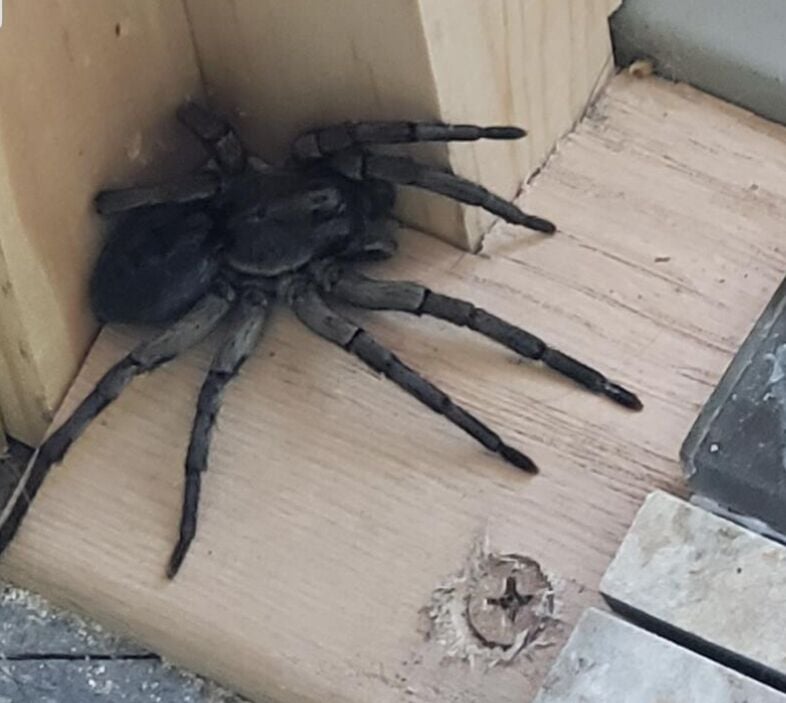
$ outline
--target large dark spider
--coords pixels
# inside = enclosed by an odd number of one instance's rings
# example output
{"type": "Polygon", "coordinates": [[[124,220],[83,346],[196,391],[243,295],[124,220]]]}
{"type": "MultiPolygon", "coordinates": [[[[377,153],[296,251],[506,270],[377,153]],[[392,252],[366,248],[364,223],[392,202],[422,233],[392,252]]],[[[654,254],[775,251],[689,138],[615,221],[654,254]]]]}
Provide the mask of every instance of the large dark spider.
{"type": "Polygon", "coordinates": [[[135,376],[152,370],[201,341],[232,311],[228,332],[214,358],[200,393],[185,463],[185,484],[179,536],[166,572],[171,579],[176,574],[195,535],[202,472],[206,470],[212,431],[224,390],[258,342],[272,301],[285,301],[307,328],[351,353],[519,469],[535,473],[536,465],[360,328],[330,307],[330,298],[359,307],[429,315],[481,333],[526,358],[539,361],[586,388],[631,409],[641,409],[639,398],[593,369],[549,346],[537,337],[465,301],[436,293],[416,283],[374,280],[353,271],[353,262],[390,257],[396,251],[391,217],[397,184],[414,186],[483,208],[509,222],[551,234],[554,224],[526,213],[483,188],[451,173],[429,167],[408,158],[372,153],[370,145],[522,138],[526,133],[519,128],[401,122],[345,123],[305,133],[294,141],[289,162],[274,168],[247,154],[234,130],[222,119],[192,101],[178,111],[179,120],[201,140],[211,156],[204,168],[188,178],[163,185],[100,192],[95,200],[98,212],[113,216],[114,225],[93,272],[90,301],[97,317],[104,322],[167,323],[163,332],[138,346],[109,370],[72,414],[39,448],[25,487],[27,499],[18,501],[0,531],[0,551],[12,538],[30,502],[48,472],[97,415],[116,398],[135,376]]]}

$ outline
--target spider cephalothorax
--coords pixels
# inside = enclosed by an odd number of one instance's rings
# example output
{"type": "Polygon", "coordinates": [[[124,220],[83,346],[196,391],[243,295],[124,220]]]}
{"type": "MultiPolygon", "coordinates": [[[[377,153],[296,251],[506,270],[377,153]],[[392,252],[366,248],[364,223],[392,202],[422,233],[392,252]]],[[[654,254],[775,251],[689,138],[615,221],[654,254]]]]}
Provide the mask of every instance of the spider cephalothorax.
{"type": "Polygon", "coordinates": [[[518,128],[400,122],[346,123],[305,133],[294,141],[291,160],[277,168],[248,155],[233,129],[222,119],[191,101],[181,108],[177,116],[205,145],[211,158],[199,173],[169,184],[102,192],[95,198],[98,211],[114,220],[91,280],[91,302],[97,317],[104,322],[160,323],[167,325],[162,333],[142,343],[108,371],[67,420],[40,446],[25,486],[26,499],[19,500],[0,529],[0,550],[10,541],[51,465],[61,460],[70,445],[135,376],[155,369],[205,338],[225,316],[230,318],[227,334],[215,356],[200,393],[185,463],[186,475],[180,533],[166,573],[175,576],[195,535],[202,472],[206,469],[211,434],[224,389],[253,350],[262,333],[269,306],[275,301],[286,303],[310,330],[348,351],[519,469],[536,472],[534,463],[330,305],[334,299],[357,307],[432,316],[479,332],[528,359],[537,360],[591,390],[633,410],[642,408],[638,397],[591,368],[547,345],[537,337],[465,301],[436,293],[416,283],[374,280],[353,271],[353,262],[391,256],[396,250],[391,216],[397,184],[416,186],[487,210],[509,222],[550,234],[556,228],[548,221],[524,213],[514,205],[452,173],[425,166],[409,158],[376,154],[368,149],[375,144],[522,138],[525,133],[518,128]]]}

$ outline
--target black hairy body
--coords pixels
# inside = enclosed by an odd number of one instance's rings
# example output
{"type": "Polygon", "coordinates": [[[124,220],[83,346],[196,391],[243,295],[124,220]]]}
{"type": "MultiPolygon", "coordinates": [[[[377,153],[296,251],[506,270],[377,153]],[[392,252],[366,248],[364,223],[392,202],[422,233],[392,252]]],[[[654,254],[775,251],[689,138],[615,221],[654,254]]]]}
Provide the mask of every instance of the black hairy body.
{"type": "Polygon", "coordinates": [[[142,343],[107,372],[69,418],[39,448],[26,487],[27,500],[20,500],[0,530],[0,550],[12,539],[32,497],[50,469],[93,420],[139,374],[149,372],[201,341],[225,318],[230,323],[200,392],[186,458],[180,534],[166,570],[170,578],[177,573],[195,535],[202,474],[207,468],[211,436],[226,386],[255,348],[263,332],[269,308],[274,302],[286,303],[310,330],[349,352],[519,470],[535,473],[536,464],[330,305],[335,300],[361,308],[399,311],[435,317],[477,332],[632,410],[642,408],[637,397],[599,372],[553,348],[534,335],[468,302],[434,292],[414,282],[373,280],[353,270],[358,261],[389,258],[396,252],[395,223],[391,218],[397,185],[416,186],[487,210],[510,222],[549,234],[556,229],[549,221],[524,213],[513,204],[452,173],[431,168],[409,158],[375,154],[370,148],[376,144],[523,138],[519,128],[400,122],[347,123],[307,132],[294,141],[289,162],[273,167],[248,154],[228,123],[196,103],[185,104],[178,117],[202,142],[211,156],[201,171],[172,183],[102,192],[96,198],[96,208],[112,221],[107,242],[96,263],[90,286],[91,305],[99,321],[158,324],[164,331],[142,343]]]}

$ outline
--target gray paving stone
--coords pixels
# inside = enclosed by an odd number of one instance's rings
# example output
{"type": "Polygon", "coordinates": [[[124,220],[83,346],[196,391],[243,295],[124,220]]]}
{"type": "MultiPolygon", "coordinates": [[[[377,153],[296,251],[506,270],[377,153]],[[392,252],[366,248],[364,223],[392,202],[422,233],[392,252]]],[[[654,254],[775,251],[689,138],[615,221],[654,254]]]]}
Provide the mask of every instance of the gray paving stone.
{"type": "Polygon", "coordinates": [[[71,614],[52,608],[45,600],[26,591],[5,586],[0,589],[0,703],[90,703],[97,701],[112,703],[244,703],[242,699],[202,679],[170,666],[154,655],[133,644],[71,614]]]}
{"type": "Polygon", "coordinates": [[[600,610],[589,609],[582,617],[547,677],[534,703],[786,703],[786,695],[600,610]]]}
{"type": "Polygon", "coordinates": [[[786,398],[786,282],[779,288],[734,358],[702,410],[682,447],[681,456],[687,479],[693,490],[735,513],[758,519],[777,532],[786,534],[786,398]]]}
{"type": "Polygon", "coordinates": [[[614,609],[679,642],[782,690],[786,690],[786,558],[786,547],[665,493],[655,492],[646,499],[601,583],[600,590],[614,609]]]}
{"type": "Polygon", "coordinates": [[[199,679],[189,677],[156,661],[145,660],[69,661],[28,661],[0,661],[0,703],[214,703],[230,703],[236,699],[211,687],[199,679]]]}
{"type": "Polygon", "coordinates": [[[0,588],[0,658],[14,658],[70,655],[79,656],[96,656],[109,655],[119,657],[141,656],[147,653],[143,649],[75,616],[51,609],[45,600],[29,593],[6,585],[0,588]]]}

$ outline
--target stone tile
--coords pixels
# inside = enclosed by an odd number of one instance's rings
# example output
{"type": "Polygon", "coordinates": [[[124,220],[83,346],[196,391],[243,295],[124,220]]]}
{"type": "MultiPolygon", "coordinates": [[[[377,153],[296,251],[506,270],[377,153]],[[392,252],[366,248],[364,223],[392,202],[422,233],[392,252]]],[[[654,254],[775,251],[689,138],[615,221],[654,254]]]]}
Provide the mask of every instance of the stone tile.
{"type": "Polygon", "coordinates": [[[786,547],[663,492],[655,492],[647,498],[602,580],[600,589],[613,608],[680,642],[757,678],[786,690],[786,610],[783,605],[786,594],[786,547]]]}
{"type": "Polygon", "coordinates": [[[51,608],[45,600],[26,591],[8,586],[0,586],[0,658],[76,656],[112,656],[123,657],[144,655],[145,651],[135,645],[75,616],[51,608]]]}
{"type": "Polygon", "coordinates": [[[534,703],[662,703],[669,701],[684,703],[786,703],[786,695],[635,626],[603,611],[590,608],[582,617],[546,679],[534,703]]]}
{"type": "Polygon", "coordinates": [[[97,701],[116,703],[244,703],[241,699],[206,681],[162,662],[159,657],[76,616],[51,607],[45,600],[31,593],[5,585],[0,588],[0,703],[90,703],[97,701]]]}
{"type": "Polygon", "coordinates": [[[0,703],[95,703],[236,703],[237,699],[212,687],[200,679],[188,676],[155,660],[59,661],[50,660],[42,661],[25,660],[21,661],[0,661],[0,703]]]}
{"type": "Polygon", "coordinates": [[[774,295],[734,358],[702,410],[684,443],[681,454],[688,482],[697,493],[738,514],[759,520],[778,532],[786,534],[786,398],[786,282],[774,295]]]}

